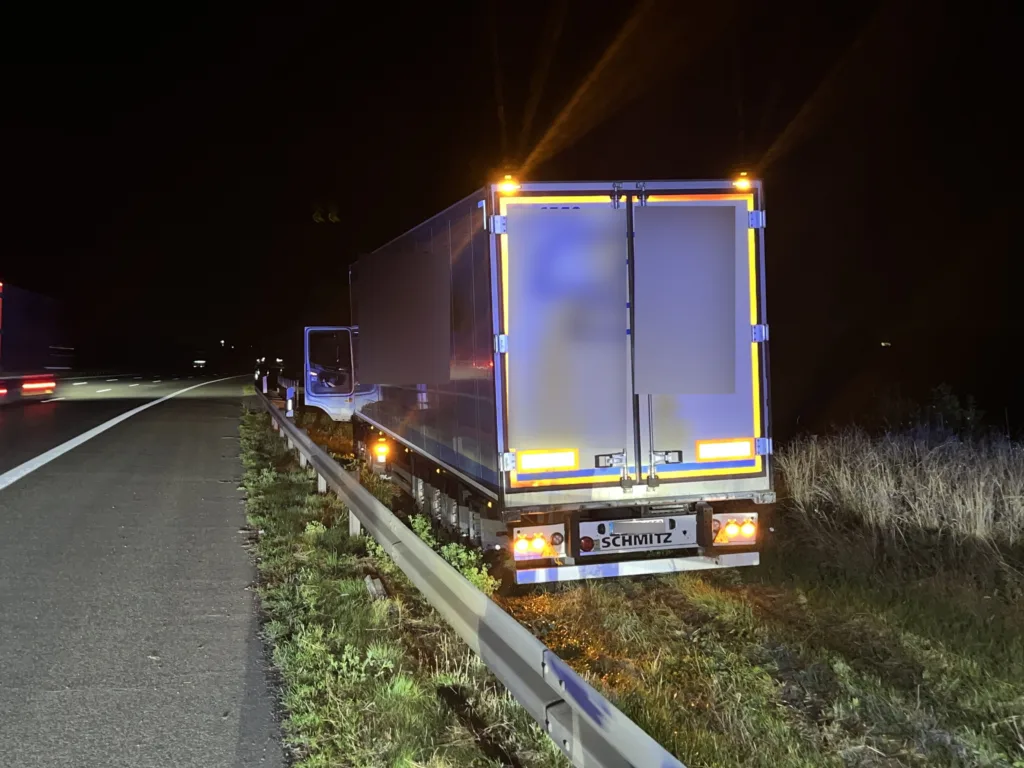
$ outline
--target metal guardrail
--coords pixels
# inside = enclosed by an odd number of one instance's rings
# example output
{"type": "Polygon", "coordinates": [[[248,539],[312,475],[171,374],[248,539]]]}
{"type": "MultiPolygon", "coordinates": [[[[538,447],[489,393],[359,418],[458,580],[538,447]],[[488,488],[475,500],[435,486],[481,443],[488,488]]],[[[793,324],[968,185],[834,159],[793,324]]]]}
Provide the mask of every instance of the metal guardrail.
{"type": "Polygon", "coordinates": [[[602,696],[547,647],[448,564],[354,478],[287,418],[261,393],[256,393],[289,447],[298,451],[302,465],[310,465],[318,473],[320,491],[333,490],[424,596],[548,734],[577,768],[682,768],[686,767],[602,696]]]}

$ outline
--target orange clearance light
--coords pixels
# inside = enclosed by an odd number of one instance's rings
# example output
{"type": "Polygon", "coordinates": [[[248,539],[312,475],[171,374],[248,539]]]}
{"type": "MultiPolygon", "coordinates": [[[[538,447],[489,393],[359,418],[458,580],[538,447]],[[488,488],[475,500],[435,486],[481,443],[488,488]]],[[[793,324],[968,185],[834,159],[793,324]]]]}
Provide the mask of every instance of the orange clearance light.
{"type": "Polygon", "coordinates": [[[529,543],[526,538],[520,537],[515,542],[514,548],[517,553],[523,554],[527,552],[529,548],[529,543]]]}
{"type": "Polygon", "coordinates": [[[505,194],[511,194],[517,191],[521,187],[513,178],[511,174],[506,174],[498,186],[500,191],[505,194]]]}
{"type": "Polygon", "coordinates": [[[738,537],[740,533],[740,526],[734,522],[731,521],[726,525],[725,530],[726,534],[730,539],[738,537]]]}
{"type": "Polygon", "coordinates": [[[536,552],[543,552],[547,545],[542,535],[537,535],[531,542],[531,548],[536,552]]]}
{"type": "Polygon", "coordinates": [[[374,452],[378,461],[383,462],[387,458],[389,451],[389,446],[383,442],[378,442],[374,447],[374,452]]]}
{"type": "Polygon", "coordinates": [[[743,172],[733,183],[733,186],[740,191],[747,191],[751,189],[752,184],[751,180],[747,177],[747,173],[743,172]]]}

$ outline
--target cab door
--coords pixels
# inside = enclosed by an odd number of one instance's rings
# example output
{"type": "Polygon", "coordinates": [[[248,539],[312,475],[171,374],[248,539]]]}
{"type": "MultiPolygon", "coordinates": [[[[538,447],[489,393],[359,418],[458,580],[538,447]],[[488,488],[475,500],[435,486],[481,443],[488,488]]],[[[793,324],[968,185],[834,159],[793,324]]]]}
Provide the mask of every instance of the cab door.
{"type": "Polygon", "coordinates": [[[351,327],[316,326],[304,328],[304,370],[303,377],[304,401],[306,405],[319,408],[329,414],[334,420],[349,421],[354,411],[353,396],[355,392],[354,361],[351,327]]]}

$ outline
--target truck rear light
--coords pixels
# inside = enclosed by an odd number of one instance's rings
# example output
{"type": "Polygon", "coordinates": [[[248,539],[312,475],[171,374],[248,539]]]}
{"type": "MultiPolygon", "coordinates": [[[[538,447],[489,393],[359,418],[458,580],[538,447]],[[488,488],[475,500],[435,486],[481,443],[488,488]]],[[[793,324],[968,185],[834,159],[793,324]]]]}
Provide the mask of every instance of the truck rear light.
{"type": "Polygon", "coordinates": [[[556,450],[534,450],[520,451],[516,453],[517,470],[521,473],[552,471],[570,471],[579,469],[579,455],[577,449],[558,449],[556,450]]]}
{"type": "Polygon", "coordinates": [[[735,439],[697,441],[696,446],[697,461],[706,462],[754,458],[755,454],[755,442],[753,438],[733,438],[735,439]]]}
{"type": "Polygon", "coordinates": [[[515,526],[508,532],[511,550],[516,561],[556,558],[565,556],[565,531],[564,524],[541,524],[533,525],[515,526]]]}
{"type": "Polygon", "coordinates": [[[750,546],[756,544],[757,532],[757,516],[754,512],[746,515],[735,516],[720,514],[716,514],[712,520],[711,526],[714,546],[750,546]]]}
{"type": "Polygon", "coordinates": [[[37,381],[35,382],[26,382],[22,384],[22,392],[41,392],[54,389],[56,385],[54,381],[37,381]]]}
{"type": "Polygon", "coordinates": [[[594,541],[591,537],[587,536],[583,536],[580,540],[580,550],[587,552],[592,551],[594,547],[594,541]]]}
{"type": "Polygon", "coordinates": [[[0,387],[0,396],[2,396],[6,395],[8,391],[6,388],[0,387]]]}

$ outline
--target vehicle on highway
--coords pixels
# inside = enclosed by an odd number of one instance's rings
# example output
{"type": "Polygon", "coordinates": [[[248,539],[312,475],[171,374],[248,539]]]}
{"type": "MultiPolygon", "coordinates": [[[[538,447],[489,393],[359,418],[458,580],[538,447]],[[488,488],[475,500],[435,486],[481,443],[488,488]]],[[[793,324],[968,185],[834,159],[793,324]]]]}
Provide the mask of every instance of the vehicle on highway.
{"type": "Polygon", "coordinates": [[[70,370],[74,367],[75,349],[70,340],[70,332],[65,320],[63,304],[57,299],[0,282],[0,372],[33,372],[70,370]]]}
{"type": "Polygon", "coordinates": [[[278,385],[278,378],[284,373],[284,362],[282,358],[272,355],[268,356],[264,355],[256,359],[254,375],[254,379],[258,384],[265,376],[267,380],[268,389],[276,389],[278,385]]]}
{"type": "Polygon", "coordinates": [[[510,177],[486,186],[362,259],[350,271],[352,326],[305,329],[304,403],[353,424],[361,455],[411,495],[419,507],[468,542],[509,551],[521,584],[758,564],[762,505],[773,503],[765,303],[763,190],[760,182],[743,176],[735,180],[519,183],[510,177]]]}
{"type": "Polygon", "coordinates": [[[74,366],[75,352],[64,317],[62,304],[56,299],[0,282],[0,403],[24,398],[33,399],[51,396],[56,386],[55,377],[72,370],[74,366]]]}

